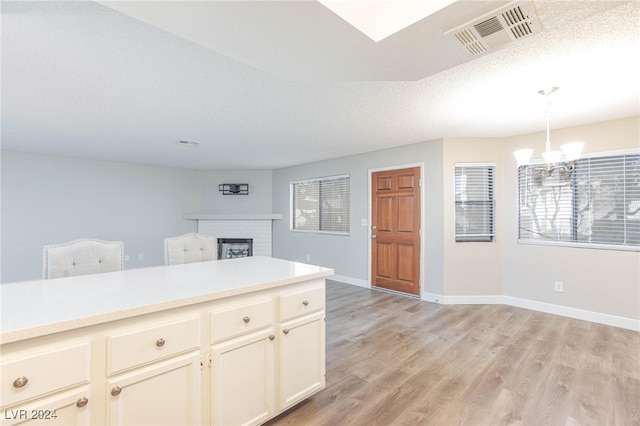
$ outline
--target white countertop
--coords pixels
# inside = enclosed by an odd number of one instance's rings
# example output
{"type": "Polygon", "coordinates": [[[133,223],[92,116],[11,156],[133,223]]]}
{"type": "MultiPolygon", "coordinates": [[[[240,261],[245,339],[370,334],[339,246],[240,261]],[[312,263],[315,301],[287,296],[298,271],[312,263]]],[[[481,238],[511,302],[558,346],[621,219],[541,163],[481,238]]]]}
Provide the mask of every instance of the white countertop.
{"type": "Polygon", "coordinates": [[[48,280],[30,281],[0,285],[0,343],[6,343],[129,317],[226,297],[332,275],[332,269],[267,257],[255,256],[251,257],[167,266],[163,266],[48,280]]]}

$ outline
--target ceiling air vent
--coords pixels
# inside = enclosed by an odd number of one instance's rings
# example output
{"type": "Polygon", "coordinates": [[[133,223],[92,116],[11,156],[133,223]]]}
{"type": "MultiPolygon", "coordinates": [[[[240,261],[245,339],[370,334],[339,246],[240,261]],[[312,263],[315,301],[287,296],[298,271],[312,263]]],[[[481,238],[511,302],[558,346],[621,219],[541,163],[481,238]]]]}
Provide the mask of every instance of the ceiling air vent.
{"type": "Polygon", "coordinates": [[[537,33],[541,31],[541,24],[529,1],[515,1],[506,6],[502,7],[446,32],[445,34],[453,34],[469,53],[476,55],[501,47],[511,42],[537,33]]]}

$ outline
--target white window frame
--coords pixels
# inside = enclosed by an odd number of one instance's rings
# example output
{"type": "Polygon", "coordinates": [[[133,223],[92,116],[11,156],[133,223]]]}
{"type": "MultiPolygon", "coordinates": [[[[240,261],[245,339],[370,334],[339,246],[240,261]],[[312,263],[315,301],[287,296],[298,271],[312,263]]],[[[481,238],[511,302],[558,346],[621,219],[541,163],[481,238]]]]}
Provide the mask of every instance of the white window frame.
{"type": "Polygon", "coordinates": [[[492,162],[483,162],[479,163],[454,163],[454,221],[454,237],[456,243],[491,243],[496,241],[496,163],[492,162]],[[459,200],[459,195],[461,191],[457,177],[458,169],[478,169],[490,174],[491,178],[491,182],[487,182],[486,190],[487,192],[487,198],[482,200],[470,200],[469,204],[480,203],[490,206],[489,219],[489,223],[490,231],[479,234],[474,234],[463,232],[458,232],[458,225],[460,218],[458,216],[458,206],[460,203],[464,204],[465,200],[459,200]]]}
{"type": "MultiPolygon", "coordinates": [[[[629,251],[640,251],[640,246],[624,244],[609,244],[585,242],[574,240],[546,240],[522,237],[522,217],[521,210],[523,201],[521,197],[521,169],[533,166],[544,167],[545,163],[542,159],[537,159],[528,166],[522,166],[518,168],[517,177],[516,176],[517,192],[517,240],[519,244],[564,247],[582,248],[606,250],[629,251]]],[[[582,156],[580,160],[591,159],[595,159],[604,157],[634,155],[640,155],[640,150],[636,149],[626,149],[622,150],[608,151],[587,154],[582,156]]],[[[572,212],[572,219],[575,215],[572,212]]]]}
{"type": "MultiPolygon", "coordinates": [[[[327,234],[336,235],[342,235],[346,236],[350,235],[350,174],[337,175],[289,181],[290,197],[290,205],[289,209],[290,217],[290,231],[294,232],[327,234]],[[346,219],[345,217],[346,230],[339,231],[323,229],[321,206],[320,203],[317,208],[318,212],[318,229],[302,229],[296,227],[297,211],[297,207],[295,199],[295,186],[298,184],[315,183],[319,183],[336,180],[343,180],[346,179],[345,193],[341,194],[345,197],[347,205],[346,208],[346,219]]],[[[319,198],[323,195],[319,193],[319,198]]]]}

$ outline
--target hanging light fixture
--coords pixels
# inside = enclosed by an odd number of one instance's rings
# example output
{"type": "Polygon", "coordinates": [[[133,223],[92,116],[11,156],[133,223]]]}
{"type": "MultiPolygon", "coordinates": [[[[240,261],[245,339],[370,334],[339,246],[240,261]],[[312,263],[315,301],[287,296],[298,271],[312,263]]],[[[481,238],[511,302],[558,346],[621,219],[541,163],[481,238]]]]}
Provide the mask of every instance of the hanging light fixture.
{"type": "MultiPolygon", "coordinates": [[[[554,165],[562,161],[569,162],[574,162],[579,159],[585,142],[572,142],[561,146],[562,151],[552,151],[550,139],[550,120],[552,116],[552,106],[551,95],[560,89],[557,87],[550,87],[549,89],[539,90],[538,94],[543,95],[547,97],[547,108],[545,113],[546,127],[546,137],[545,150],[542,155],[544,160],[547,165],[547,169],[550,174],[555,167],[554,165]]],[[[518,167],[530,165],[533,149],[519,149],[514,152],[518,167]]],[[[570,166],[564,165],[563,167],[573,170],[574,163],[570,166]]]]}

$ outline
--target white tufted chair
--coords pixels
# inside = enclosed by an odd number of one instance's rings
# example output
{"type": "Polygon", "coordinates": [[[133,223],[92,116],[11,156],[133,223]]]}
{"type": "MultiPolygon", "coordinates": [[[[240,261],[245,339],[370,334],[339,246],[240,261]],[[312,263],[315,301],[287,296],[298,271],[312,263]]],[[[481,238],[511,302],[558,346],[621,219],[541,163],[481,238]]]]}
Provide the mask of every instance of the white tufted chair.
{"type": "Polygon", "coordinates": [[[165,238],[165,265],[171,265],[197,262],[217,260],[217,238],[196,233],[189,233],[180,236],[165,238]]]}
{"type": "Polygon", "coordinates": [[[91,274],[124,270],[124,243],[120,241],[105,241],[94,239],[84,238],[60,244],[43,246],[43,278],[48,279],[91,274]]]}

